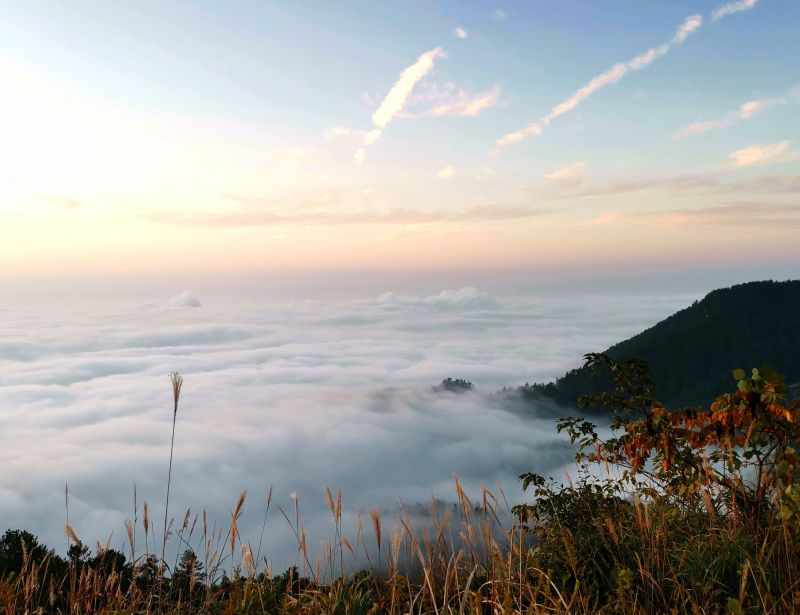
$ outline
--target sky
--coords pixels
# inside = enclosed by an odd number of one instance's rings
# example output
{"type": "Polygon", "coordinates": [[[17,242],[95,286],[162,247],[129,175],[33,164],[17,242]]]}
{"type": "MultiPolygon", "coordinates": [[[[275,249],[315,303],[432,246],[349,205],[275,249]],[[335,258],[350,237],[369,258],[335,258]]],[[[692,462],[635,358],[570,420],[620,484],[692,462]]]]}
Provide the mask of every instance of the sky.
{"type": "Polygon", "coordinates": [[[69,276],[142,276],[165,273],[233,275],[240,272],[466,271],[627,271],[650,267],[702,267],[798,263],[800,214],[800,77],[798,73],[800,6],[795,0],[549,1],[273,2],[269,3],[53,1],[3,2],[0,28],[0,277],[14,281],[69,276]]]}

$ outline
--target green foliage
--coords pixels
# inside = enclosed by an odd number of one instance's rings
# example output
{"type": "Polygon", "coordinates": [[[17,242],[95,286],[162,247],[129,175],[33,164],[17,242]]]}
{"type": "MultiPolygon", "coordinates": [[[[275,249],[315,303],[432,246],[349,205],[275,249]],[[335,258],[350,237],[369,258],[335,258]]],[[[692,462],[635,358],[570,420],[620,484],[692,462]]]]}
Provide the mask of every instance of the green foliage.
{"type": "MultiPolygon", "coordinates": [[[[532,529],[537,541],[529,556],[537,567],[548,571],[552,580],[564,591],[573,592],[579,589],[606,601],[618,582],[621,561],[632,545],[625,545],[608,539],[608,525],[610,521],[628,527],[634,522],[633,510],[630,502],[619,496],[617,487],[612,481],[598,482],[590,481],[588,476],[582,476],[577,485],[557,487],[536,474],[523,474],[521,478],[526,489],[533,486],[534,503],[515,506],[513,511],[526,526],[532,529]]],[[[627,538],[634,534],[624,531],[621,535],[627,538]]]]}
{"type": "Polygon", "coordinates": [[[800,401],[786,403],[782,376],[772,369],[734,370],[735,391],[718,396],[707,410],[699,406],[669,411],[653,397],[654,385],[645,363],[637,359],[619,362],[604,354],[586,355],[586,370],[605,370],[613,384],[607,391],[580,397],[583,408],[605,407],[613,412],[610,436],[580,416],[560,419],[557,430],[566,432],[577,449],[576,460],[581,470],[578,484],[555,487],[536,474],[521,474],[523,488],[532,491],[534,502],[514,508],[523,523],[529,524],[535,539],[532,568],[548,569],[562,591],[582,591],[597,608],[623,612],[634,604],[649,606],[643,612],[763,612],[767,606],[775,612],[795,612],[799,596],[796,579],[800,571],[800,528],[797,524],[800,476],[796,447],[800,444],[800,401]],[[748,582],[757,586],[757,591],[748,591],[748,582]]]}

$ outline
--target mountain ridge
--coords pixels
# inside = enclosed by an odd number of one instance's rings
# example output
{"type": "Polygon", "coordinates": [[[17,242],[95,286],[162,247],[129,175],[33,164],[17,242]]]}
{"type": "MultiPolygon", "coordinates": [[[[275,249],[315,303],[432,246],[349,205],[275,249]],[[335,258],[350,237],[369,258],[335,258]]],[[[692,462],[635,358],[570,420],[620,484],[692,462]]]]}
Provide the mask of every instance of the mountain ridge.
{"type": "MultiPolygon", "coordinates": [[[[800,280],[779,281],[767,280],[749,282],[711,291],[702,299],[633,336],[606,349],[604,353],[616,360],[635,358],[644,359],[649,364],[651,375],[656,384],[655,395],[665,405],[674,407],[709,403],[720,393],[730,390],[732,382],[731,371],[736,368],[747,369],[769,365],[785,376],[788,385],[800,382],[800,280]]],[[[610,384],[610,377],[593,377],[586,366],[573,369],[553,382],[528,384],[504,392],[526,400],[549,399],[562,406],[576,407],[578,395],[595,393],[607,389],[610,384]]]]}

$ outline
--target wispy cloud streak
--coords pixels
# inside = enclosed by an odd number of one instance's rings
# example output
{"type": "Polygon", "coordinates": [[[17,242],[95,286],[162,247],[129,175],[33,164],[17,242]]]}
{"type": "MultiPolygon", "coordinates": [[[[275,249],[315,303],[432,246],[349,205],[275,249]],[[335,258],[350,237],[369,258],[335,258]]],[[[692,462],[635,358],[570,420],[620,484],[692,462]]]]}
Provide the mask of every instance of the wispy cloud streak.
{"type": "Polygon", "coordinates": [[[646,175],[638,177],[617,178],[583,187],[579,190],[565,191],[548,197],[540,196],[541,202],[574,199],[592,199],[600,197],[610,197],[651,190],[663,191],[674,196],[703,194],[707,195],[742,194],[776,194],[791,195],[800,193],[800,173],[790,173],[761,175],[744,179],[731,180],[719,173],[701,174],[677,175],[646,175]]]}
{"type": "MultiPolygon", "coordinates": [[[[791,98],[782,97],[777,98],[751,100],[741,104],[737,110],[733,111],[722,117],[707,121],[690,124],[680,129],[673,134],[672,138],[677,140],[685,138],[692,135],[728,128],[741,121],[752,119],[768,108],[789,103],[791,98]]],[[[800,96],[794,95],[795,99],[800,98],[800,96]]]]}
{"type": "Polygon", "coordinates": [[[787,155],[790,143],[789,139],[773,144],[753,144],[735,151],[730,154],[731,160],[736,167],[747,167],[766,164],[782,162],[796,158],[791,154],[787,155]]]}
{"type": "Polygon", "coordinates": [[[383,131],[396,115],[401,112],[413,90],[414,86],[434,69],[435,60],[446,57],[446,52],[439,46],[420,55],[416,62],[402,71],[399,77],[372,117],[372,121],[375,128],[367,133],[362,145],[355,153],[355,161],[359,163],[363,162],[365,155],[365,148],[375,143],[380,137],[383,131]]]}
{"type": "MultiPolygon", "coordinates": [[[[210,213],[202,212],[181,214],[177,213],[154,212],[142,216],[148,221],[179,226],[209,228],[226,228],[283,225],[352,225],[484,222],[541,217],[551,212],[549,209],[491,204],[485,204],[459,210],[441,210],[425,211],[413,209],[392,209],[383,211],[367,210],[335,211],[320,210],[293,214],[286,214],[275,210],[249,211],[235,211],[220,213],[210,213]]],[[[453,167],[445,167],[436,175],[443,180],[451,179],[455,174],[453,167]]]]}
{"type": "Polygon", "coordinates": [[[758,0],[739,0],[741,1],[732,2],[721,6],[714,10],[712,14],[712,20],[717,21],[729,15],[745,11],[750,10],[756,6],[758,0]]]}
{"type": "Polygon", "coordinates": [[[609,85],[615,84],[631,72],[642,70],[650,65],[657,59],[665,55],[674,47],[684,42],[689,36],[700,28],[703,22],[701,15],[693,15],[686,18],[679,27],[670,41],[659,46],[651,48],[626,62],[618,63],[608,70],[596,76],[566,99],[551,109],[551,111],[539,120],[518,131],[507,133],[496,141],[496,146],[502,148],[519,142],[529,137],[540,135],[551,122],[561,116],[573,110],[597,91],[609,85]]]}
{"type": "Polygon", "coordinates": [[[586,226],[633,224],[642,224],[663,230],[672,227],[708,228],[713,229],[721,226],[730,227],[744,227],[750,229],[788,230],[800,228],[800,205],[757,201],[742,201],[705,207],[665,209],[654,211],[606,212],[582,224],[586,226]]]}
{"type": "Polygon", "coordinates": [[[565,188],[569,188],[577,186],[583,182],[584,176],[584,172],[586,165],[584,162],[579,162],[564,167],[543,176],[548,181],[554,182],[565,188]]]}
{"type": "Polygon", "coordinates": [[[444,116],[467,117],[474,117],[478,115],[482,112],[497,105],[499,101],[501,93],[501,89],[498,85],[490,90],[472,95],[464,90],[460,90],[448,100],[442,102],[424,112],[423,115],[427,117],[440,117],[444,116]]]}

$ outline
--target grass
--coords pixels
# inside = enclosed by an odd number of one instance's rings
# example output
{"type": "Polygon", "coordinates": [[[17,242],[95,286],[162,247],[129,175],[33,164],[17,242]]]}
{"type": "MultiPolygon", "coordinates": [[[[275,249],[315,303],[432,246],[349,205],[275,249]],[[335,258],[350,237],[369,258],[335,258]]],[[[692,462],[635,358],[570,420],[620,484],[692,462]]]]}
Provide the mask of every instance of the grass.
{"type": "Polygon", "coordinates": [[[174,405],[173,408],[173,416],[169,463],[166,495],[165,502],[164,525],[162,544],[161,560],[162,564],[159,579],[159,593],[161,594],[163,583],[165,553],[168,536],[169,503],[169,499],[171,483],[176,423],[181,389],[183,384],[183,378],[179,373],[173,372],[170,376],[170,380],[172,385],[174,405]]]}
{"type": "MultiPolygon", "coordinates": [[[[92,560],[71,563],[60,578],[53,568],[58,558],[51,553],[39,559],[25,555],[21,571],[0,582],[0,611],[7,613],[43,612],[86,613],[456,613],[494,612],[497,608],[526,606],[524,612],[544,612],[573,607],[580,602],[576,596],[565,600],[543,575],[528,566],[526,530],[514,524],[499,538],[496,531],[499,518],[511,519],[510,510],[499,511],[497,499],[488,491],[483,494],[482,506],[475,508],[456,482],[460,504],[455,522],[459,534],[452,533],[452,509],[443,510],[433,501],[429,527],[417,531],[408,515],[401,514],[398,525],[385,536],[384,523],[378,510],[372,510],[366,523],[360,518],[354,537],[341,534],[342,496],[325,489],[335,531],[312,564],[297,502],[295,510],[283,513],[297,539],[298,566],[273,577],[267,557],[257,563],[249,544],[238,544],[238,523],[247,497],[242,493],[232,511],[230,523],[223,533],[212,531],[204,515],[198,525],[198,541],[192,541],[196,523],[186,517],[174,537],[181,546],[195,542],[206,546],[200,553],[202,568],[189,569],[189,577],[175,571],[161,583],[161,563],[147,550],[131,563],[118,560],[115,553],[100,547],[92,560]],[[347,573],[363,561],[367,562],[366,571],[347,573]]],[[[142,522],[146,537],[153,530],[142,522]]],[[[81,544],[73,532],[72,544],[81,544]]]]}
{"type": "MultiPolygon", "coordinates": [[[[226,530],[213,532],[204,516],[196,522],[186,516],[173,537],[179,545],[204,544],[194,566],[170,566],[172,574],[161,580],[161,561],[145,551],[132,564],[99,545],[94,558],[60,565],[52,553],[39,558],[26,553],[21,570],[0,582],[0,612],[7,613],[323,613],[540,614],[551,613],[791,613],[800,611],[800,570],[795,530],[772,518],[769,523],[737,525],[721,517],[681,515],[672,509],[635,500],[624,510],[603,509],[606,503],[577,498],[577,508],[562,510],[566,518],[541,529],[517,523],[508,508],[489,491],[483,492],[480,506],[474,506],[456,482],[459,507],[443,510],[434,500],[426,528],[414,528],[409,517],[401,513],[397,527],[384,536],[384,521],[375,510],[350,538],[341,534],[341,498],[331,497],[334,534],[312,563],[301,519],[286,513],[297,539],[298,566],[273,576],[267,557],[257,561],[249,544],[239,544],[237,527],[245,502],[245,493],[239,497],[226,530]],[[365,571],[339,574],[366,560],[365,571]]],[[[583,486],[572,486],[579,497],[583,486]]]]}

